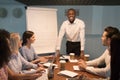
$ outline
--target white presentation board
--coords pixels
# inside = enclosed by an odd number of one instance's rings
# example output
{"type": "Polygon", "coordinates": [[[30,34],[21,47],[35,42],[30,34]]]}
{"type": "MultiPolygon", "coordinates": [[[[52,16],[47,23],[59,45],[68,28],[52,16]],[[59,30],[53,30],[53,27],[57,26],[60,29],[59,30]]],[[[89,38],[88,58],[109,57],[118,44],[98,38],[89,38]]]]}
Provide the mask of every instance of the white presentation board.
{"type": "Polygon", "coordinates": [[[47,53],[51,53],[55,52],[55,49],[57,37],[57,32],[58,34],[57,29],[57,9],[46,8],[34,7],[28,7],[26,11],[26,16],[27,26],[27,30],[30,30],[34,32],[35,34],[36,39],[34,43],[33,42],[33,46],[34,48],[36,53],[39,54],[47,53]]]}

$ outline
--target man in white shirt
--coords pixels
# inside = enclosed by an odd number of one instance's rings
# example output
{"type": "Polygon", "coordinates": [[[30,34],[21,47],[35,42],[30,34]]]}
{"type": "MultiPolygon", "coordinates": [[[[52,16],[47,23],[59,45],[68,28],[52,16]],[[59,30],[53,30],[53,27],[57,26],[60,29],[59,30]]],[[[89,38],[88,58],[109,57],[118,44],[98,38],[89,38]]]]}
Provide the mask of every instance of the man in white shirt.
{"type": "Polygon", "coordinates": [[[118,29],[114,27],[108,26],[109,27],[105,28],[101,38],[102,40],[102,44],[105,46],[107,46],[107,48],[101,56],[93,60],[85,62],[84,60],[80,59],[79,63],[78,63],[80,68],[82,68],[82,69],[91,73],[93,73],[97,75],[99,75],[105,77],[109,77],[110,75],[110,61],[111,57],[110,52],[109,53],[110,47],[111,37],[115,34],[119,33],[119,30],[118,29]],[[101,64],[102,64],[105,63],[106,65],[106,66],[102,68],[98,68],[97,66],[101,64]]]}
{"type": "Polygon", "coordinates": [[[60,49],[62,40],[64,35],[66,34],[67,41],[66,46],[66,52],[67,54],[71,53],[75,53],[76,56],[83,56],[84,54],[85,39],[85,25],[83,21],[77,18],[76,17],[76,12],[75,10],[71,8],[72,9],[68,9],[67,14],[67,16],[68,20],[64,21],[60,29],[59,36],[58,35],[57,45],[56,49],[57,53],[60,53],[60,49]]]}

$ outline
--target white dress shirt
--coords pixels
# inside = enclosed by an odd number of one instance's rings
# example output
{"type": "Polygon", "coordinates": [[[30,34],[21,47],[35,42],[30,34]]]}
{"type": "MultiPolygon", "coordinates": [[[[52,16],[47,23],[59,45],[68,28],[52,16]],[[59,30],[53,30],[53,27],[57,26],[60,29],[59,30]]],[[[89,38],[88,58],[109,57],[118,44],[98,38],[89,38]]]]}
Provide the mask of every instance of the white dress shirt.
{"type": "Polygon", "coordinates": [[[86,62],[88,66],[86,69],[86,71],[99,75],[105,77],[109,77],[110,75],[110,59],[111,57],[107,48],[105,51],[100,57],[93,60],[89,61],[86,62]],[[102,68],[97,68],[92,66],[97,66],[103,63],[104,63],[106,64],[106,67],[102,68]]]}
{"type": "Polygon", "coordinates": [[[66,34],[67,41],[76,42],[81,42],[81,50],[84,50],[85,42],[85,25],[83,21],[77,18],[76,18],[74,22],[74,23],[71,24],[68,20],[64,21],[61,27],[58,38],[57,42],[57,46],[56,49],[59,50],[60,50],[61,44],[64,34],[66,34]]]}

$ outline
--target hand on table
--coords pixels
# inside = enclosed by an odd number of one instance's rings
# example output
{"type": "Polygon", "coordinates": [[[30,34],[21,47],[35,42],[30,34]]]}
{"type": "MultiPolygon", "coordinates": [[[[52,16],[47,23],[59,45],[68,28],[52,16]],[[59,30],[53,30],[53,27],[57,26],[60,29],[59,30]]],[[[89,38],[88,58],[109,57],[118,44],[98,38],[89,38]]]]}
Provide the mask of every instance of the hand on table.
{"type": "Polygon", "coordinates": [[[41,67],[39,67],[35,70],[37,70],[37,73],[45,72],[45,68],[41,67]]]}
{"type": "Polygon", "coordinates": [[[81,51],[80,55],[80,59],[84,59],[84,51],[81,51]]]}
{"type": "Polygon", "coordinates": [[[59,57],[60,55],[60,50],[56,50],[56,57],[59,57]]]}
{"type": "Polygon", "coordinates": [[[48,61],[49,60],[45,57],[40,57],[39,60],[39,62],[43,62],[44,63],[48,61]]]}
{"type": "Polygon", "coordinates": [[[87,65],[85,61],[81,59],[80,59],[78,63],[79,68],[83,69],[84,71],[86,69],[87,65]]]}
{"type": "Polygon", "coordinates": [[[44,57],[41,57],[37,58],[37,59],[32,61],[32,63],[36,64],[42,62],[44,63],[48,61],[49,60],[44,57]]]}
{"type": "Polygon", "coordinates": [[[37,78],[42,76],[42,74],[40,73],[34,73],[32,74],[24,74],[27,76],[28,75],[29,79],[29,80],[33,80],[37,79],[37,78]]]}

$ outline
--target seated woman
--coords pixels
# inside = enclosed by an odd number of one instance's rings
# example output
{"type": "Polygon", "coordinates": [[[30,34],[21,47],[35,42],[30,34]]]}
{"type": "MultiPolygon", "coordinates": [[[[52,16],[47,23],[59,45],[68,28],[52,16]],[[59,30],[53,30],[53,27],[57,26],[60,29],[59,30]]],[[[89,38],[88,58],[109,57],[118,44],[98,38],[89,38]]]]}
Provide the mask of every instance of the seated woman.
{"type": "Polygon", "coordinates": [[[20,52],[23,57],[28,61],[33,63],[46,62],[47,62],[50,56],[46,57],[40,57],[36,54],[34,49],[31,44],[34,43],[35,39],[35,37],[34,32],[30,31],[26,31],[24,32],[22,37],[23,41],[22,45],[24,45],[20,48],[20,52]]]}
{"type": "Polygon", "coordinates": [[[119,33],[113,36],[111,42],[110,50],[111,54],[111,75],[110,80],[120,80],[120,31],[119,33]]]}
{"type": "Polygon", "coordinates": [[[11,79],[12,80],[17,80],[30,79],[34,79],[32,80],[36,79],[36,78],[41,76],[41,74],[40,73],[28,74],[21,74],[13,73],[15,72],[11,70],[7,65],[9,61],[11,55],[10,44],[9,46],[10,42],[9,39],[10,41],[10,33],[7,31],[3,29],[0,29],[0,80],[7,80],[11,79]],[[8,78],[9,76],[9,79],[8,78]]]}
{"type": "Polygon", "coordinates": [[[21,47],[20,35],[17,33],[11,33],[10,36],[10,45],[12,54],[10,58],[10,60],[8,64],[9,68],[15,72],[18,73],[32,73],[41,72],[39,71],[43,70],[43,68],[38,66],[37,64],[34,64],[27,61],[21,56],[19,52],[19,48],[21,47]],[[31,70],[26,70],[28,69],[32,69],[33,68],[32,72],[31,70]]]}

